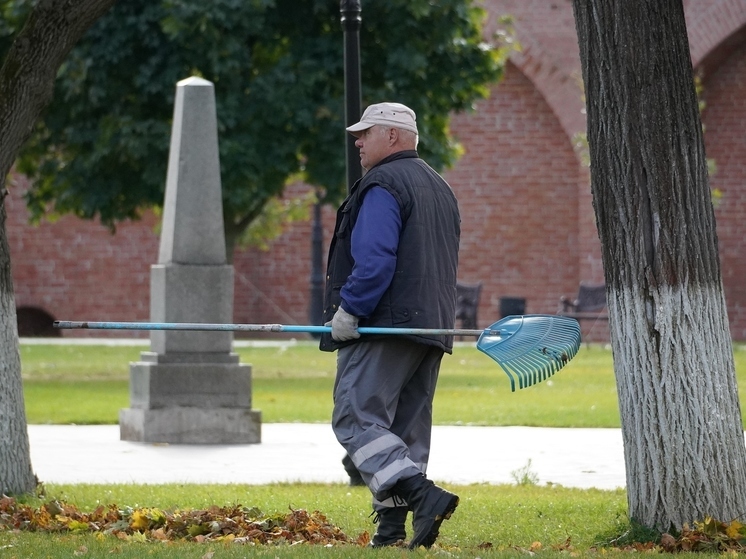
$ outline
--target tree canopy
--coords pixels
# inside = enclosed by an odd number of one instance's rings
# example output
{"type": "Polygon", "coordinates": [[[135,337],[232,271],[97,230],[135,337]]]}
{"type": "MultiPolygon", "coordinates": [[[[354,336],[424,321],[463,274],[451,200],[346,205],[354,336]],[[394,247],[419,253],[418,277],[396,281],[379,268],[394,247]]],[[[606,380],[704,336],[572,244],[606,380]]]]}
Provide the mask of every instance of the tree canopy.
{"type": "MultiPolygon", "coordinates": [[[[327,198],[336,199],[345,191],[343,41],[338,1],[326,0],[157,0],[131,0],[119,3],[90,29],[69,55],[58,76],[54,100],[42,117],[19,161],[19,169],[31,177],[33,185],[26,198],[33,218],[69,213],[85,218],[98,217],[107,225],[138,216],[142,209],[162,204],[175,88],[177,81],[195,74],[215,83],[226,233],[229,247],[261,213],[266,202],[281,194],[289,180],[295,178],[326,188],[327,198]]],[[[436,169],[454,163],[459,151],[447,128],[451,112],[469,109],[475,100],[488,94],[489,85],[500,78],[507,48],[484,42],[482,25],[485,12],[470,0],[367,0],[363,2],[360,38],[363,105],[390,99],[410,105],[417,113],[421,137],[420,152],[436,169]]],[[[27,1],[15,0],[3,4],[19,18],[27,1]]],[[[8,23],[0,34],[8,36],[8,23]]]]}

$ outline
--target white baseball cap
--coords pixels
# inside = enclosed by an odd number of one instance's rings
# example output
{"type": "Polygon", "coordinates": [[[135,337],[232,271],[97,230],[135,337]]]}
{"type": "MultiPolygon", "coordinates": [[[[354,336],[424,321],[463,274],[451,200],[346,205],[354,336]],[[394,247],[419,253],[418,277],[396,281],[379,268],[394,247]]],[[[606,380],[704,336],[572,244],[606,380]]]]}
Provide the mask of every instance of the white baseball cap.
{"type": "Polygon", "coordinates": [[[366,108],[359,122],[346,128],[346,130],[356,137],[364,130],[376,125],[381,125],[410,131],[418,134],[415,111],[400,103],[382,102],[384,103],[373,104],[366,108]]]}

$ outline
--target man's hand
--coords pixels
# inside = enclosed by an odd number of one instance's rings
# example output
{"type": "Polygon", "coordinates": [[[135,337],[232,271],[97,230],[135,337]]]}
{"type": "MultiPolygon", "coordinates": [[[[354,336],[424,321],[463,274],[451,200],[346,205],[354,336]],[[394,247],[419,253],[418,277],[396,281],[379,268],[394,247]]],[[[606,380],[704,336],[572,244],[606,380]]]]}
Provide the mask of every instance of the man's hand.
{"type": "Polygon", "coordinates": [[[331,326],[332,330],[331,335],[333,339],[338,342],[346,341],[359,338],[361,334],[357,331],[358,323],[358,318],[348,313],[340,306],[333,317],[332,321],[326,323],[326,326],[331,326]]]}

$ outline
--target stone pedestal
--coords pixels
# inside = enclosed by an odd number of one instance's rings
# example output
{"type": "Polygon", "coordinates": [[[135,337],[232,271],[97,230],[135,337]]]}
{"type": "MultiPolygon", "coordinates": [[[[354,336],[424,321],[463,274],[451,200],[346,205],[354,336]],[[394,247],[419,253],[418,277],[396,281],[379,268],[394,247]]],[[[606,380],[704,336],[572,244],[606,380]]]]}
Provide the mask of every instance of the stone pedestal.
{"type": "MultiPolygon", "coordinates": [[[[158,263],[151,267],[151,323],[231,323],[233,311],[233,267],[227,264],[224,235],[214,92],[212,83],[199,78],[191,78],[178,83],[177,88],[158,263]]],[[[251,366],[240,363],[232,349],[233,333],[229,331],[203,331],[153,330],[151,334],[151,351],[141,353],[141,361],[130,364],[130,408],[120,410],[120,438],[124,440],[159,443],[207,444],[261,443],[261,413],[252,409],[251,366]]]]}
{"type": "Polygon", "coordinates": [[[230,353],[200,353],[180,352],[163,355],[153,352],[142,352],[141,361],[130,364],[130,408],[120,410],[120,439],[133,441],[193,444],[208,444],[261,443],[261,413],[251,409],[252,399],[251,365],[239,363],[238,355],[230,353]]]}

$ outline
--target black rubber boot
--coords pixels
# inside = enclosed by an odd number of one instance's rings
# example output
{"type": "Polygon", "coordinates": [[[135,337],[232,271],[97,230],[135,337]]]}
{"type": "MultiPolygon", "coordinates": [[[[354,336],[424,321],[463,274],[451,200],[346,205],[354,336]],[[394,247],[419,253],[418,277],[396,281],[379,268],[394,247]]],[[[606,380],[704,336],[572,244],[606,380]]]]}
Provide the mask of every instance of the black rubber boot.
{"type": "Polygon", "coordinates": [[[378,526],[369,546],[375,548],[393,546],[402,543],[406,540],[406,530],[405,525],[408,512],[408,507],[386,507],[374,512],[375,516],[374,521],[378,526]]]}
{"type": "Polygon", "coordinates": [[[420,474],[398,482],[394,488],[396,494],[406,500],[413,513],[413,524],[414,534],[409,544],[409,549],[416,549],[421,546],[428,548],[432,546],[439,534],[439,528],[443,521],[449,518],[455,510],[459,502],[458,496],[437,486],[423,475],[420,474]]]}
{"type": "Polygon", "coordinates": [[[345,454],[342,460],[342,464],[350,479],[349,484],[351,486],[365,486],[365,483],[360,473],[352,461],[349,455],[345,454]]]}

